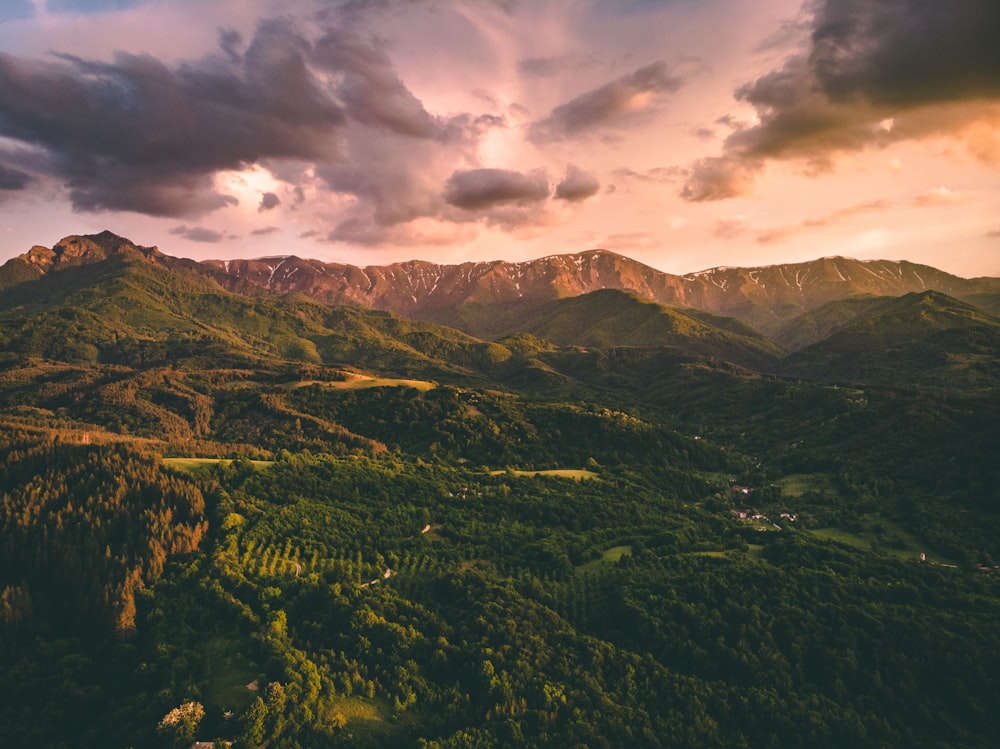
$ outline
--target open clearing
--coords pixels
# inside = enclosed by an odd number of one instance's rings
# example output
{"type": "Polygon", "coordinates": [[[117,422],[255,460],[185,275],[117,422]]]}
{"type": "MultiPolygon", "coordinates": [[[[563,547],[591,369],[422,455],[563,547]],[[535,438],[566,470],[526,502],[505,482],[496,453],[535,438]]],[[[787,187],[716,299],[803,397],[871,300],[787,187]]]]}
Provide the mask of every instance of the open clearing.
{"type": "Polygon", "coordinates": [[[867,551],[877,550],[891,555],[905,561],[919,560],[921,552],[926,554],[925,562],[942,565],[952,565],[955,561],[926,550],[926,546],[921,544],[911,535],[889,521],[881,518],[875,525],[881,526],[881,531],[866,525],[861,532],[850,531],[840,528],[828,527],[809,530],[810,534],[823,539],[833,541],[867,551]]]}
{"type": "Polygon", "coordinates": [[[603,554],[602,561],[615,562],[619,561],[623,556],[632,556],[633,549],[631,545],[620,545],[607,549],[603,554]]]}
{"type": "Polygon", "coordinates": [[[833,485],[831,476],[824,474],[790,474],[779,479],[776,483],[785,497],[799,497],[807,492],[811,492],[829,496],[837,496],[838,492],[833,485]]]}
{"type": "Polygon", "coordinates": [[[437,383],[423,380],[395,378],[388,378],[365,375],[354,373],[346,373],[347,379],[340,381],[301,381],[294,384],[293,388],[302,387],[310,385],[319,385],[333,389],[349,390],[382,387],[408,387],[424,392],[437,388],[437,383]]]}
{"type": "Polygon", "coordinates": [[[394,727],[399,725],[399,721],[408,722],[413,718],[405,713],[401,716],[393,716],[388,705],[355,694],[354,696],[337,697],[330,701],[322,717],[322,723],[332,727],[345,726],[357,739],[376,745],[387,745],[392,742],[387,741],[394,727]]]}
{"type": "MultiPolygon", "coordinates": [[[[591,471],[584,469],[552,469],[550,470],[538,470],[534,471],[526,470],[510,470],[516,476],[524,477],[553,476],[578,480],[584,480],[599,479],[599,475],[591,471]]],[[[501,475],[509,472],[505,470],[495,470],[490,472],[490,475],[501,475]]]]}
{"type": "Polygon", "coordinates": [[[631,556],[634,548],[630,545],[619,545],[610,548],[604,551],[600,559],[596,559],[585,563],[577,567],[577,571],[582,572],[592,570],[600,565],[608,562],[613,563],[618,561],[625,556],[631,556]]]}
{"type": "MultiPolygon", "coordinates": [[[[212,458],[182,457],[165,457],[162,460],[164,466],[189,473],[193,473],[203,470],[207,467],[221,463],[228,464],[232,462],[232,459],[212,458]]],[[[263,470],[273,465],[275,461],[251,460],[250,462],[256,470],[263,470]]]]}

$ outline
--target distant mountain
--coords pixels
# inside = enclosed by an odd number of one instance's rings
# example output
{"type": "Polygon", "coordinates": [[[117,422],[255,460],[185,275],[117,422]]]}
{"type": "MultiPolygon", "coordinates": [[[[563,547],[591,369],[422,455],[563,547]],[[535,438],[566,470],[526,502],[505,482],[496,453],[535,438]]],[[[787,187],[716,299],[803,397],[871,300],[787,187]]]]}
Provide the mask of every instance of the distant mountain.
{"type": "Polygon", "coordinates": [[[285,257],[235,261],[211,261],[201,264],[211,270],[221,285],[246,294],[263,289],[300,292],[329,304],[351,304],[388,310],[407,316],[448,324],[480,337],[493,337],[502,332],[495,327],[499,315],[515,307],[529,307],[602,289],[618,289],[664,305],[702,310],[720,316],[732,317],[770,336],[793,317],[831,301],[861,294],[894,295],[933,289],[959,297],[1000,293],[1000,279],[963,279],[927,266],[907,262],[865,261],[836,257],[801,263],[752,268],[719,268],[678,276],[662,272],[612,252],[596,250],[515,263],[499,261],[442,265],[421,261],[362,267],[285,257]]]}
{"type": "Polygon", "coordinates": [[[225,289],[242,294],[299,293],[326,304],[342,304],[390,311],[407,317],[446,324],[481,338],[494,338],[505,334],[506,313],[515,308],[523,312],[546,303],[603,289],[617,289],[663,305],[731,317],[767,335],[779,337],[787,322],[826,303],[859,295],[894,296],[931,289],[960,298],[993,302],[1000,297],[1000,278],[963,279],[927,266],[907,262],[859,261],[835,256],[804,263],[751,268],[717,268],[680,276],[664,273],[613,252],[595,250],[576,254],[556,255],[519,263],[499,261],[442,265],[421,261],[362,267],[287,256],[245,260],[197,262],[161,254],[156,248],[144,248],[106,231],[97,235],[65,238],[50,249],[37,246],[0,268],[0,291],[69,268],[130,254],[174,270],[191,271],[210,278],[225,289]]]}
{"type": "Polygon", "coordinates": [[[854,311],[863,312],[855,322],[787,357],[782,364],[783,372],[828,381],[849,381],[888,385],[907,383],[956,389],[992,389],[1000,382],[1000,320],[967,303],[935,291],[925,291],[896,298],[864,299],[854,311]]]}

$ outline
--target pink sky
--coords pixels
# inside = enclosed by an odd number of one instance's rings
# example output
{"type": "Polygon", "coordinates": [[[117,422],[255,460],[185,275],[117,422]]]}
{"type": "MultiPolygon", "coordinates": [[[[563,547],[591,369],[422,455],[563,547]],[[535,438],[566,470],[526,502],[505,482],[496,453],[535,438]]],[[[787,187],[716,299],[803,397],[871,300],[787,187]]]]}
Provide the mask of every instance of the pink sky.
{"type": "Polygon", "coordinates": [[[445,263],[492,259],[519,260],[598,247],[624,254],[670,273],[684,273],[722,265],[763,265],[832,255],[922,262],[965,277],[1000,274],[1000,7],[994,0],[819,0],[803,4],[797,0],[591,0],[584,2],[274,2],[270,0],[5,0],[0,19],[0,261],[66,236],[108,230],[174,255],[205,259],[289,254],[366,265],[418,258],[445,263]]]}

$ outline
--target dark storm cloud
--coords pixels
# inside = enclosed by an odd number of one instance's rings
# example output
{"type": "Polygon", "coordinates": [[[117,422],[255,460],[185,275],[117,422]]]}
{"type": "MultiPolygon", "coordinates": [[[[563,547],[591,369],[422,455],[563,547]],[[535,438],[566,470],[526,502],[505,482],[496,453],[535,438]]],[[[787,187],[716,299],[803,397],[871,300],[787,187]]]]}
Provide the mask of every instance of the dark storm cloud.
{"type": "Polygon", "coordinates": [[[65,180],[76,210],[115,209],[165,216],[197,215],[226,204],[232,200],[214,191],[211,178],[215,171],[238,168],[265,157],[322,158],[330,151],[331,129],[344,121],[342,109],[322,89],[306,67],[307,44],[284,22],[263,23],[239,65],[214,56],[172,68],[149,56],[119,53],[109,64],[61,55],[58,63],[46,63],[0,54],[0,134],[47,150],[56,176],[65,180]]]}
{"type": "Polygon", "coordinates": [[[243,40],[242,36],[237,30],[223,28],[218,31],[220,48],[232,62],[239,62],[241,55],[241,49],[243,46],[243,40]]]}
{"type": "Polygon", "coordinates": [[[554,109],[548,117],[531,125],[530,137],[537,141],[565,138],[611,123],[631,113],[647,108],[654,97],[676,92],[684,82],[672,74],[665,62],[659,61],[634,71],[598,88],[585,93],[554,109]]]}
{"type": "MultiPolygon", "coordinates": [[[[0,53],[0,134],[44,153],[36,171],[63,181],[75,210],[122,210],[167,217],[197,216],[236,202],[215,185],[215,174],[261,162],[277,170],[284,162],[315,165],[332,187],[375,202],[372,209],[386,220],[405,220],[429,210],[427,205],[399,207],[427,186],[400,183],[399,174],[414,164],[423,167],[433,158],[411,144],[420,140],[457,151],[496,124],[465,115],[444,120],[431,116],[402,83],[383,50],[344,27],[322,31],[315,42],[288,20],[262,21],[246,46],[237,31],[219,30],[219,52],[171,67],[148,55],[119,53],[108,63],[60,55],[51,63],[0,53]],[[375,169],[361,181],[357,176],[377,153],[393,154],[395,168],[375,169]]],[[[265,196],[260,206],[265,211],[277,204],[265,196]]]]}
{"type": "Polygon", "coordinates": [[[444,198],[447,203],[456,207],[467,210],[481,210],[504,204],[526,204],[544,201],[549,197],[550,189],[548,179],[544,172],[537,170],[527,173],[498,169],[478,169],[474,170],[455,172],[445,185],[444,198]]]}
{"type": "Polygon", "coordinates": [[[266,192],[262,194],[261,201],[258,207],[258,212],[262,213],[274,209],[282,202],[277,194],[272,192],[266,192]]]}
{"type": "Polygon", "coordinates": [[[441,134],[441,124],[425,110],[422,104],[402,83],[387,55],[381,50],[344,29],[331,29],[317,44],[314,58],[318,64],[341,77],[337,89],[338,97],[353,118],[366,125],[378,125],[398,134],[418,138],[431,138],[441,134]]]}
{"type": "Polygon", "coordinates": [[[909,106],[975,97],[1000,95],[1000,4],[994,0],[949,0],[943,3],[924,0],[827,0],[817,9],[809,63],[826,93],[834,100],[845,101],[859,95],[875,103],[896,106],[909,106]]]}
{"type": "Polygon", "coordinates": [[[219,243],[227,239],[222,233],[202,227],[190,227],[182,225],[173,228],[169,230],[170,235],[180,236],[190,241],[205,243],[219,243]]]}
{"type": "Polygon", "coordinates": [[[16,169],[13,169],[0,164],[0,190],[13,191],[23,190],[29,185],[32,180],[32,176],[16,169]]]}
{"type": "Polygon", "coordinates": [[[571,163],[567,168],[566,176],[555,188],[555,197],[569,202],[581,202],[598,193],[600,189],[600,183],[594,176],[580,169],[571,163]]]}
{"type": "MultiPolygon", "coordinates": [[[[807,50],[786,60],[784,66],[736,89],[735,97],[755,107],[759,123],[736,128],[725,141],[722,155],[697,162],[681,196],[692,201],[722,199],[747,193],[754,177],[773,159],[803,160],[815,173],[830,168],[836,155],[937,133],[959,134],[971,122],[988,117],[981,108],[962,104],[1000,97],[1000,4],[993,0],[955,0],[939,3],[922,0],[820,0],[816,3],[807,50]]],[[[970,149],[987,159],[987,150],[970,144],[970,149]]]]}

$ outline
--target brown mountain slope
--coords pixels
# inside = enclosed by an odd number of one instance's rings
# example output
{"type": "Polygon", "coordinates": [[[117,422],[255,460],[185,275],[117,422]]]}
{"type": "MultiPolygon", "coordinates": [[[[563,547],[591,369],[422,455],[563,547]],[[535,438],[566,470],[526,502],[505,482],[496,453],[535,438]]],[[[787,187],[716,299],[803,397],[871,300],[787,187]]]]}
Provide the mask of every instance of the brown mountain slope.
{"type": "Polygon", "coordinates": [[[488,337],[500,333],[493,329],[497,314],[518,306],[530,306],[603,289],[618,289],[664,305],[696,309],[735,318],[768,335],[776,333],[787,320],[834,300],[861,294],[893,296],[933,289],[959,297],[1000,291],[1000,279],[963,279],[933,268],[904,261],[859,261],[841,257],[825,258],[805,263],[749,268],[718,268],[680,276],[664,273],[613,252],[597,250],[577,254],[557,255],[519,263],[499,261],[442,265],[421,261],[362,267],[289,257],[242,261],[212,261],[203,263],[223,286],[246,293],[261,289],[300,292],[329,303],[347,303],[389,310],[405,315],[452,325],[478,336],[488,337]]]}

